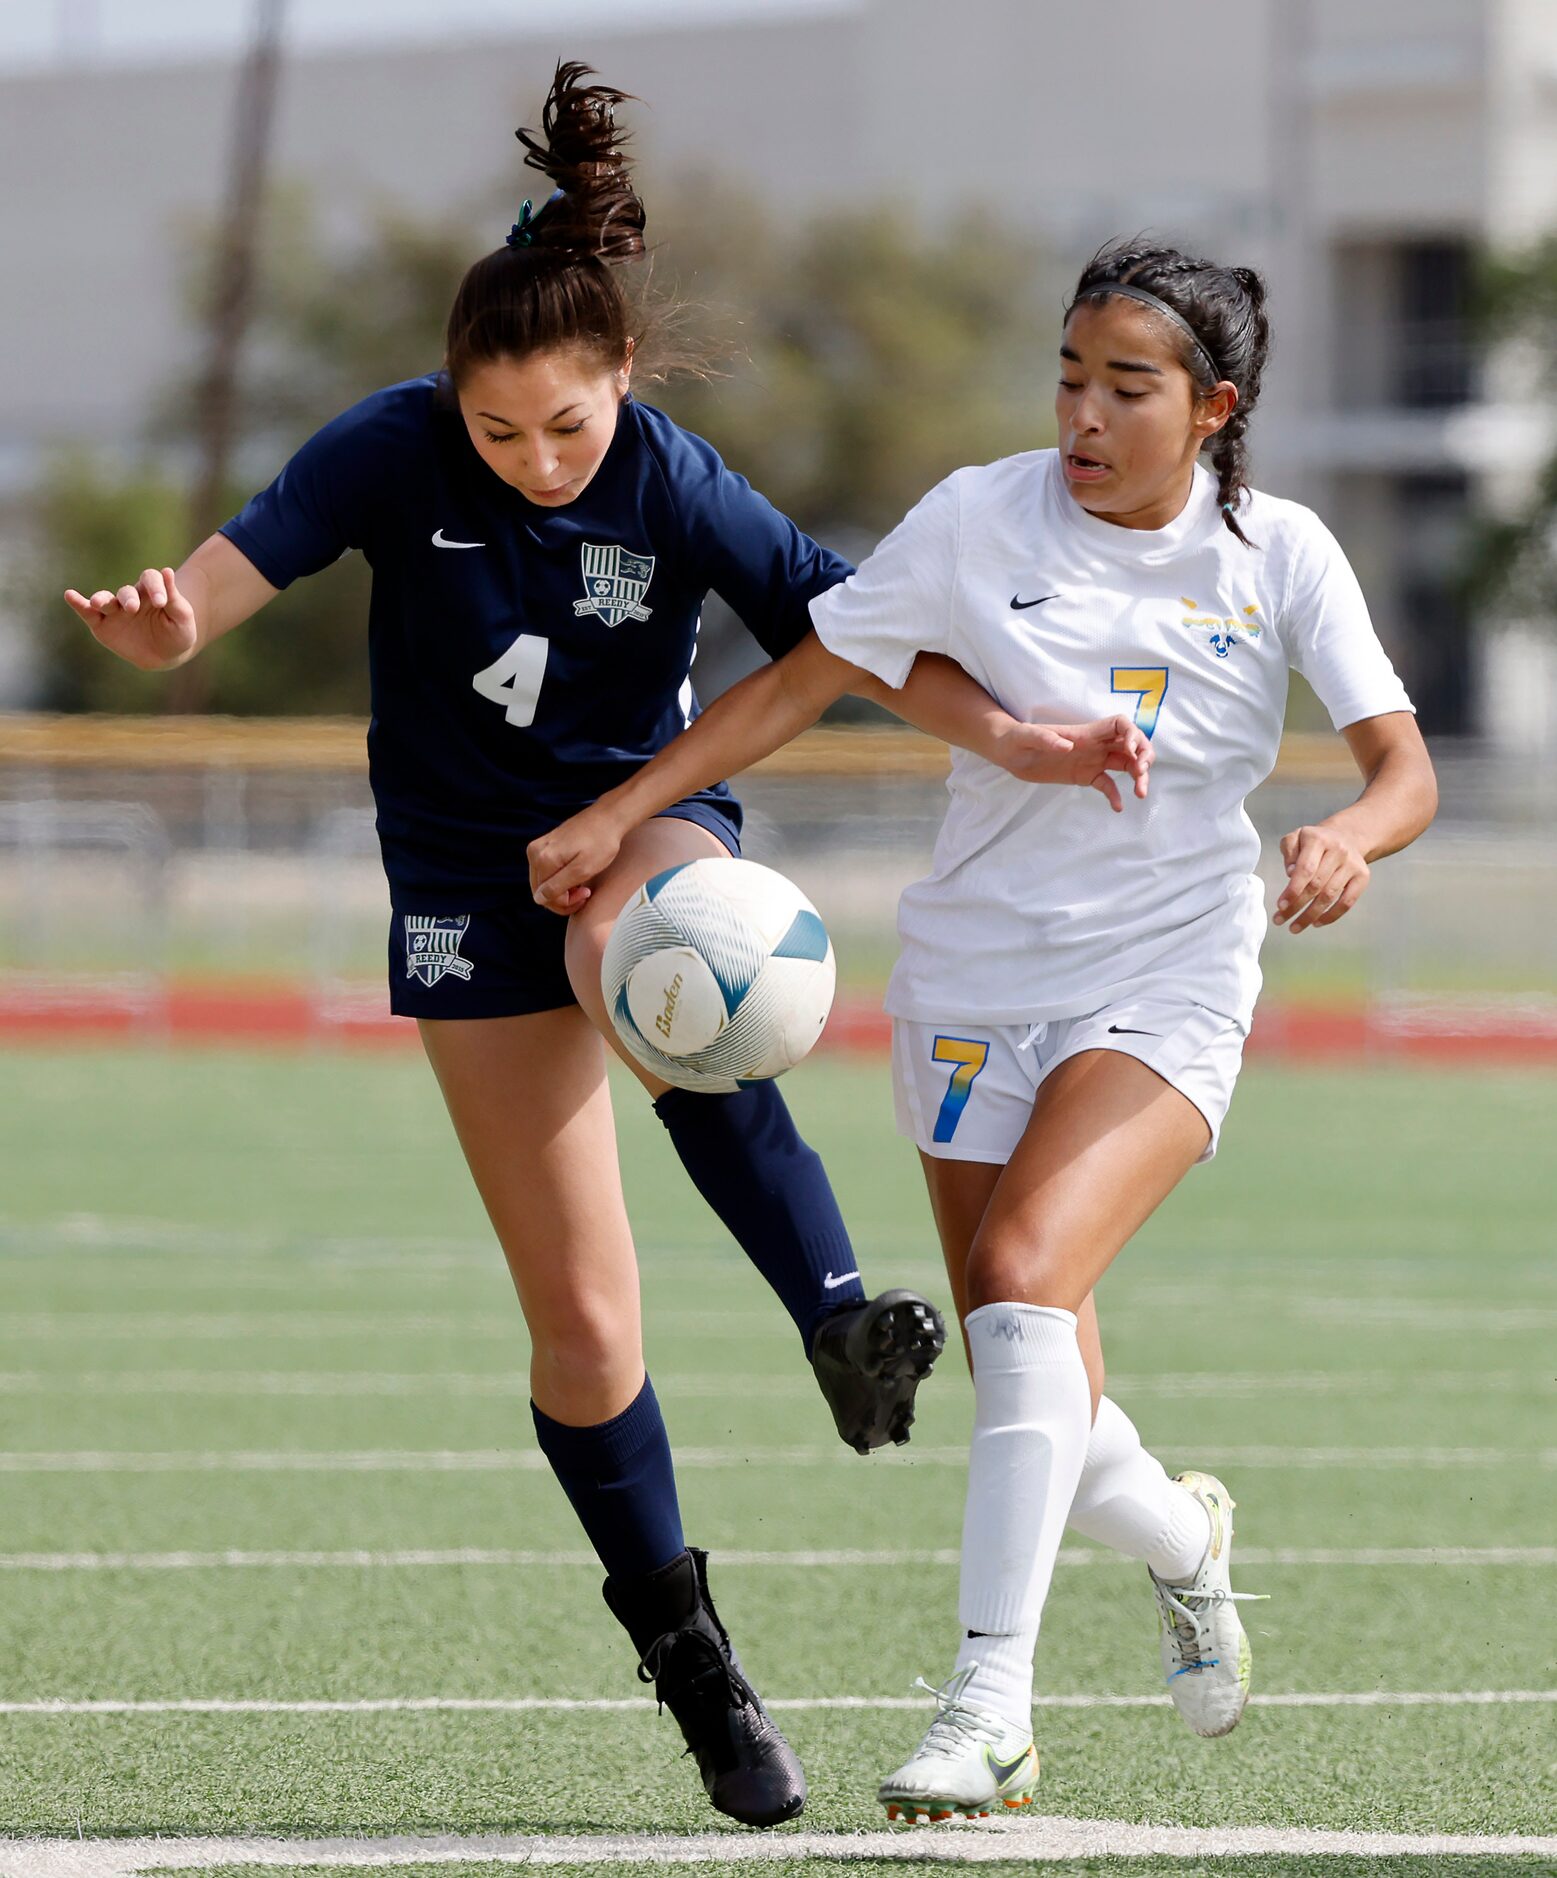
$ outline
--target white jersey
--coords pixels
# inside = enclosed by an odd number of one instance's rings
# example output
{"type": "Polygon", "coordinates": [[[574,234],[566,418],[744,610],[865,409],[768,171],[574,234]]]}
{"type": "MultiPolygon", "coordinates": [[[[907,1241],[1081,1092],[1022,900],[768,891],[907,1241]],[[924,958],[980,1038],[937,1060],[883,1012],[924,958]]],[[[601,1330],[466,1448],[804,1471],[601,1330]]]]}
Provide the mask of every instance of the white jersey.
{"type": "Polygon", "coordinates": [[[1256,833],[1243,802],[1275,765],[1291,666],[1309,680],[1337,726],[1413,707],[1375,635],[1359,585],[1337,542],[1309,509],[1252,491],[1238,514],[1252,549],[1225,527],[1211,474],[1199,465],[1185,510],[1162,530],[1135,530],[1096,519],[1070,496],[1055,449],[959,471],[929,493],[848,581],[811,600],[812,622],[827,649],[899,688],[921,650],[954,658],[1017,719],[1058,724],[1128,712],[1154,741],[1148,800],[1126,796],[1121,816],[1093,789],[1030,785],[967,751],[953,751],[948,807],[929,876],[905,891],[898,911],[902,951],[888,990],[887,1011],[915,1021],[1039,1022],[1087,1012],[1158,985],[1249,1025],[1259,987],[1258,951],[1266,927],[1256,833]]]}

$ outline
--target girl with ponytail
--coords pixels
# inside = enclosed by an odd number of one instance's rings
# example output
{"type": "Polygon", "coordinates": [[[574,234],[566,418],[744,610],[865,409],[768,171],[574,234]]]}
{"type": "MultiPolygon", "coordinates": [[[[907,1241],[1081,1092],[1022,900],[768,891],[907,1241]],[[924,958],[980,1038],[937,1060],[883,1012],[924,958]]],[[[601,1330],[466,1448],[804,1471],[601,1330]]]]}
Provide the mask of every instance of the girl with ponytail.
{"type": "MultiPolygon", "coordinates": [[[[506,1255],[532,1337],[531,1379],[536,1436],[608,1573],[604,1596],[685,1736],[715,1808],[756,1826],[795,1816],[806,1796],[802,1770],[744,1675],[709,1598],[704,1553],[685,1546],[666,1431],[643,1360],[636,1263],[619,1178],[603,1045],[617,1046],[601,995],[599,963],[614,915],[649,876],[705,855],[738,854],[742,811],[722,778],[683,794],[623,841],[611,868],[545,910],[529,896],[526,843],[634,775],[696,715],[690,676],[701,602],[711,588],[726,597],[770,656],[783,655],[809,631],[808,603],[852,570],[775,511],[705,443],[629,392],[655,331],[635,280],[646,224],[615,115],[625,96],[568,63],[557,68],[538,134],[520,131],[527,162],[555,187],[538,209],[526,201],[503,243],[468,269],[450,310],[443,370],[375,393],[319,431],[249,505],[178,567],[148,567],[133,585],[65,598],[105,646],[141,669],[173,669],[255,613],[288,584],[359,548],[372,564],[370,770],[393,909],[388,948],[392,1010],[415,1019],[468,1163],[506,1255]]],[[[916,1389],[945,1341],[938,1312],[902,1289],[868,1301],[827,1175],[771,1082],[720,1097],[668,1089],[630,1060],[694,1183],[790,1311],[841,1437],[860,1452],[907,1439],[916,1389]]],[[[1140,756],[1130,734],[1110,721],[1061,739],[1010,718],[951,660],[926,658],[891,702],[907,719],[1036,781],[1089,781],[1140,756]]]]}
{"type": "MultiPolygon", "coordinates": [[[[1214,1154],[1260,983],[1258,955],[1266,924],[1256,834],[1243,801],[1275,764],[1290,667],[1308,678],[1350,746],[1364,786],[1353,804],[1281,840],[1286,876],[1273,916],[1293,933],[1332,926],[1358,902],[1373,862],[1416,839],[1435,812],[1434,776],[1407,697],[1375,636],[1354,574],[1317,515],[1248,487],[1247,436],[1270,343],[1263,284],[1256,274],[1136,241],[1104,248],[1084,269],[1064,320],[1055,406],[1060,445],[957,473],[931,492],[852,577],[811,601],[814,633],[777,664],[746,679],[632,780],[532,848],[532,874],[543,899],[575,892],[610,863],[624,832],[703,779],[749,763],[795,734],[865,673],[899,686],[927,653],[954,658],[1020,720],[1085,718],[1124,699],[1155,760],[1115,817],[1077,791],[1027,791],[975,751],[954,752],[950,805],[929,875],[900,903],[901,956],[888,991],[899,1129],[918,1144],[976,1385],[955,1665],[922,1743],[878,1789],[890,1817],[934,1820],[1028,1806],[1038,1781],[1031,1711],[1034,1647],[1065,1525],[1148,1565],[1167,1689],[1195,1733],[1221,1736],[1237,1724],[1250,1686],[1251,1656],[1229,1577],[1233,1501],[1222,1482],[1200,1470],[1169,1477],[1104,1388],[1094,1288],[1117,1254],[1190,1168],[1214,1154]]],[[[1168,1366],[1238,1365],[1209,1285],[1163,1326],[1168,1366]]]]}

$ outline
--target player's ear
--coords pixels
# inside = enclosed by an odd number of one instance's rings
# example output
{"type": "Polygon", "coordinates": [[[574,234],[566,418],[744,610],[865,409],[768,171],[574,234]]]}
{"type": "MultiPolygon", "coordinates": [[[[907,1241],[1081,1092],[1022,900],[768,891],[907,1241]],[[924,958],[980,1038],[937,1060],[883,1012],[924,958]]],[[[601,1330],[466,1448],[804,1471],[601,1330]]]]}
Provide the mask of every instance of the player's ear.
{"type": "Polygon", "coordinates": [[[1223,380],[1198,399],[1195,417],[1196,427],[1204,437],[1209,437],[1222,429],[1239,402],[1238,388],[1227,380],[1223,380]]]}
{"type": "Polygon", "coordinates": [[[628,393],[635,352],[635,340],[630,336],[626,342],[626,349],[624,359],[614,375],[619,394],[623,399],[628,393]]]}

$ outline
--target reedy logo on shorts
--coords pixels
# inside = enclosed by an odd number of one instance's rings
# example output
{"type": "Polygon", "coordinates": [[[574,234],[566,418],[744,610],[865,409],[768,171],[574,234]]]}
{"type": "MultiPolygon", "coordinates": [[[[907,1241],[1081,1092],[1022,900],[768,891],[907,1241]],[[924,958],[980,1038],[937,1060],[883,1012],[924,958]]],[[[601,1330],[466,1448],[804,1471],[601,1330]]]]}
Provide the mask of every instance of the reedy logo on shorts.
{"type": "Polygon", "coordinates": [[[467,981],[473,976],[474,964],[460,955],[460,945],[470,922],[470,916],[436,916],[409,914],[404,916],[404,936],[408,978],[419,980],[432,989],[446,973],[467,981]]]}

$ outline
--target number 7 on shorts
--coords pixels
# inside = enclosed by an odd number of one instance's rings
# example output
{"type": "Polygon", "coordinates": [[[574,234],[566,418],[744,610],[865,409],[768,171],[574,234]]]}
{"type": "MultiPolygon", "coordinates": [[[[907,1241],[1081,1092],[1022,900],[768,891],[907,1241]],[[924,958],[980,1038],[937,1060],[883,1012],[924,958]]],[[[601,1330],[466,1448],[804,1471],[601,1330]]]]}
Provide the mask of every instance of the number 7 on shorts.
{"type": "Polygon", "coordinates": [[[986,1064],[990,1047],[988,1042],[937,1035],[932,1048],[932,1061],[953,1066],[951,1077],[937,1116],[932,1138],[935,1143],[946,1143],[952,1140],[969,1098],[973,1082],[986,1064]]]}

